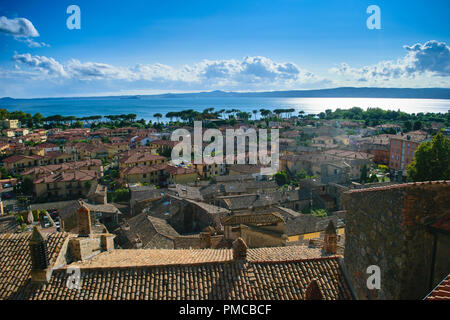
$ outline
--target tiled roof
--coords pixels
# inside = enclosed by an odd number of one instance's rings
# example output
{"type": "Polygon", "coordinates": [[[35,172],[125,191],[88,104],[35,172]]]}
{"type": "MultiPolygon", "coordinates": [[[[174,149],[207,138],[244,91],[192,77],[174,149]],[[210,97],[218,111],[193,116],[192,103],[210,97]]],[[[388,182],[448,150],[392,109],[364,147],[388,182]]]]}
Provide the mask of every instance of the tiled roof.
{"type": "Polygon", "coordinates": [[[139,166],[127,167],[120,170],[122,174],[126,175],[137,174],[142,174],[160,171],[164,170],[167,168],[167,164],[155,164],[157,165],[147,166],[139,166]]]}
{"type": "Polygon", "coordinates": [[[312,214],[301,214],[300,216],[290,219],[286,223],[286,233],[288,236],[305,234],[318,232],[323,231],[326,229],[331,220],[336,228],[340,228],[345,227],[343,220],[338,217],[334,215],[326,217],[317,217],[312,214]]]}
{"type": "MultiPolygon", "coordinates": [[[[0,234],[0,300],[5,299],[20,299],[21,288],[30,284],[31,274],[31,259],[29,245],[29,240],[31,236],[31,232],[16,234],[0,234]]],[[[50,265],[54,263],[60,252],[62,246],[69,234],[57,232],[48,234],[47,245],[49,255],[50,265]]]]}
{"type": "Polygon", "coordinates": [[[425,299],[428,300],[450,300],[450,273],[425,299]]]}
{"type": "Polygon", "coordinates": [[[121,235],[125,238],[120,238],[123,240],[121,246],[125,248],[134,248],[137,240],[141,243],[142,248],[164,248],[169,249],[173,248],[173,239],[179,235],[167,221],[163,219],[149,216],[145,213],[141,213],[128,220],[121,227],[121,235]]]}
{"type": "Polygon", "coordinates": [[[164,146],[173,147],[180,142],[176,141],[166,140],[154,140],[156,141],[152,141],[151,144],[154,144],[164,146]]]}
{"type": "Polygon", "coordinates": [[[59,164],[41,166],[37,166],[29,169],[23,172],[22,175],[24,176],[32,174],[37,175],[55,172],[62,171],[71,170],[75,170],[83,167],[98,166],[100,167],[102,164],[100,159],[87,159],[89,160],[78,161],[59,164]]]}
{"type": "Polygon", "coordinates": [[[232,250],[227,249],[145,249],[135,250],[131,249],[124,249],[111,252],[104,252],[89,260],[75,263],[74,265],[84,268],[100,268],[123,267],[163,266],[174,265],[196,265],[204,263],[221,262],[227,262],[232,261],[232,250]]]}
{"type": "Polygon", "coordinates": [[[130,156],[119,159],[119,163],[129,164],[133,163],[151,161],[162,160],[166,160],[167,158],[162,156],[146,153],[135,152],[130,155],[130,156]]]}
{"type": "Polygon", "coordinates": [[[406,188],[410,188],[416,186],[424,186],[429,185],[446,184],[446,185],[450,184],[450,180],[443,180],[439,181],[434,181],[414,182],[401,184],[389,185],[380,187],[376,187],[361,189],[354,189],[346,192],[349,193],[355,193],[366,192],[384,190],[399,189],[406,188]]]}
{"type": "Polygon", "coordinates": [[[19,225],[17,221],[15,216],[3,216],[5,217],[0,217],[0,233],[12,233],[16,231],[18,229],[19,225]]]}
{"type": "Polygon", "coordinates": [[[46,183],[61,182],[85,181],[89,181],[97,179],[97,172],[93,170],[77,170],[70,172],[62,172],[55,174],[51,174],[47,176],[37,179],[33,182],[36,184],[46,183]]]}
{"type": "Polygon", "coordinates": [[[4,159],[3,160],[4,163],[15,163],[24,159],[27,159],[33,161],[42,159],[43,157],[36,155],[29,156],[21,155],[13,155],[4,159]]]}
{"type": "Polygon", "coordinates": [[[166,167],[166,171],[170,174],[174,175],[185,174],[192,174],[196,172],[195,169],[187,167],[168,166],[166,167]]]}
{"type": "Polygon", "coordinates": [[[222,225],[238,225],[240,224],[251,225],[268,224],[284,222],[284,221],[281,215],[277,213],[265,213],[263,214],[237,214],[223,218],[222,221],[222,225]]]}
{"type": "Polygon", "coordinates": [[[306,289],[313,279],[317,279],[318,285],[325,299],[353,299],[349,287],[345,280],[337,257],[283,262],[250,262],[238,261],[219,263],[204,263],[192,265],[149,266],[145,267],[131,268],[82,269],[81,275],[80,290],[69,290],[66,285],[68,275],[64,270],[54,271],[53,275],[49,284],[38,289],[32,290],[31,286],[26,286],[23,291],[23,298],[32,299],[104,299],[109,300],[160,299],[164,300],[187,299],[246,299],[250,300],[271,299],[305,299],[306,289]]]}

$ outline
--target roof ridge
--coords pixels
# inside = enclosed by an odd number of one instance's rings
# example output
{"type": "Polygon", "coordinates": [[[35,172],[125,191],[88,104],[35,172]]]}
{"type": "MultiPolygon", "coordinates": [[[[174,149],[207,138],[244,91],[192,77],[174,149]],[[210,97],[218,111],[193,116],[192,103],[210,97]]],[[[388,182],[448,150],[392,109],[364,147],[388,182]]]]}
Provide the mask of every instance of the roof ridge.
{"type": "Polygon", "coordinates": [[[355,189],[347,191],[346,193],[355,193],[362,192],[377,191],[381,190],[398,189],[416,186],[428,185],[449,184],[450,184],[450,180],[437,180],[433,181],[429,181],[411,182],[407,183],[390,185],[374,187],[358,189],[355,189]]]}

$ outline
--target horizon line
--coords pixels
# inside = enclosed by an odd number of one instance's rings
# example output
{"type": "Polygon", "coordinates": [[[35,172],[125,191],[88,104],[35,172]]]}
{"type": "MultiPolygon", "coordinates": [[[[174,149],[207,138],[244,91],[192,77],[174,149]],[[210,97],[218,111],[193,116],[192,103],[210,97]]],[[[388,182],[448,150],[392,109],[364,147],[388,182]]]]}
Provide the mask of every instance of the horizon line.
{"type": "MultiPolygon", "coordinates": [[[[65,96],[48,96],[25,98],[5,96],[0,98],[0,100],[5,100],[9,99],[14,100],[26,100],[49,99],[59,99],[82,98],[105,98],[128,97],[149,97],[169,95],[198,94],[208,94],[216,92],[219,93],[234,94],[232,93],[240,94],[277,93],[300,92],[305,92],[322,91],[342,89],[373,89],[396,90],[450,90],[450,87],[422,87],[418,88],[404,87],[365,87],[343,86],[344,87],[339,87],[315,89],[302,89],[280,90],[243,91],[228,91],[217,89],[218,90],[203,91],[205,90],[195,91],[169,92],[141,94],[123,94],[87,95],[65,96]]],[[[361,96],[347,97],[337,96],[333,97],[329,96],[330,97],[309,97],[312,98],[381,98],[404,99],[450,99],[450,98],[426,98],[404,97],[399,98],[397,97],[371,97],[361,96]]]]}

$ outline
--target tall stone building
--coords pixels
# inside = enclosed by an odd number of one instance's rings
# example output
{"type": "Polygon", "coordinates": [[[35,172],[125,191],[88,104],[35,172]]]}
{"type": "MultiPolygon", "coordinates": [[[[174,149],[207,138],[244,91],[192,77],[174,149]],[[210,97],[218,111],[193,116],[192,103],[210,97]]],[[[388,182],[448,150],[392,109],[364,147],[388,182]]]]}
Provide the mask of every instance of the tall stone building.
{"type": "Polygon", "coordinates": [[[350,278],[360,299],[422,299],[446,277],[450,272],[450,181],[437,181],[433,182],[411,183],[390,186],[349,191],[344,196],[344,206],[347,211],[346,216],[345,245],[344,262],[350,278]],[[380,289],[369,289],[367,285],[368,277],[372,275],[367,272],[368,266],[378,266],[380,271],[380,289]]]}

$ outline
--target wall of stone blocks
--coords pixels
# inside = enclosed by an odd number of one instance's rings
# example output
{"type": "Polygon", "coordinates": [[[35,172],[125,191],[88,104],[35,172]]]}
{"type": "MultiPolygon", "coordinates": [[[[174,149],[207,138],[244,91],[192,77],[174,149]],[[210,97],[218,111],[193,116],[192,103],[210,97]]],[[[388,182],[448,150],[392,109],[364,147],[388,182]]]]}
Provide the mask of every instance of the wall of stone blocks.
{"type": "MultiPolygon", "coordinates": [[[[430,288],[432,264],[433,241],[434,236],[425,225],[450,214],[450,183],[441,183],[409,185],[401,187],[390,187],[345,193],[343,199],[344,207],[347,211],[346,218],[344,262],[350,278],[360,299],[422,299],[434,287],[430,288]],[[378,265],[381,270],[381,290],[368,290],[366,283],[368,276],[366,270],[369,265],[378,265]]],[[[444,270],[449,274],[450,268],[448,256],[441,256],[449,251],[448,242],[440,241],[441,246],[437,252],[437,256],[435,269],[444,270]]]]}

